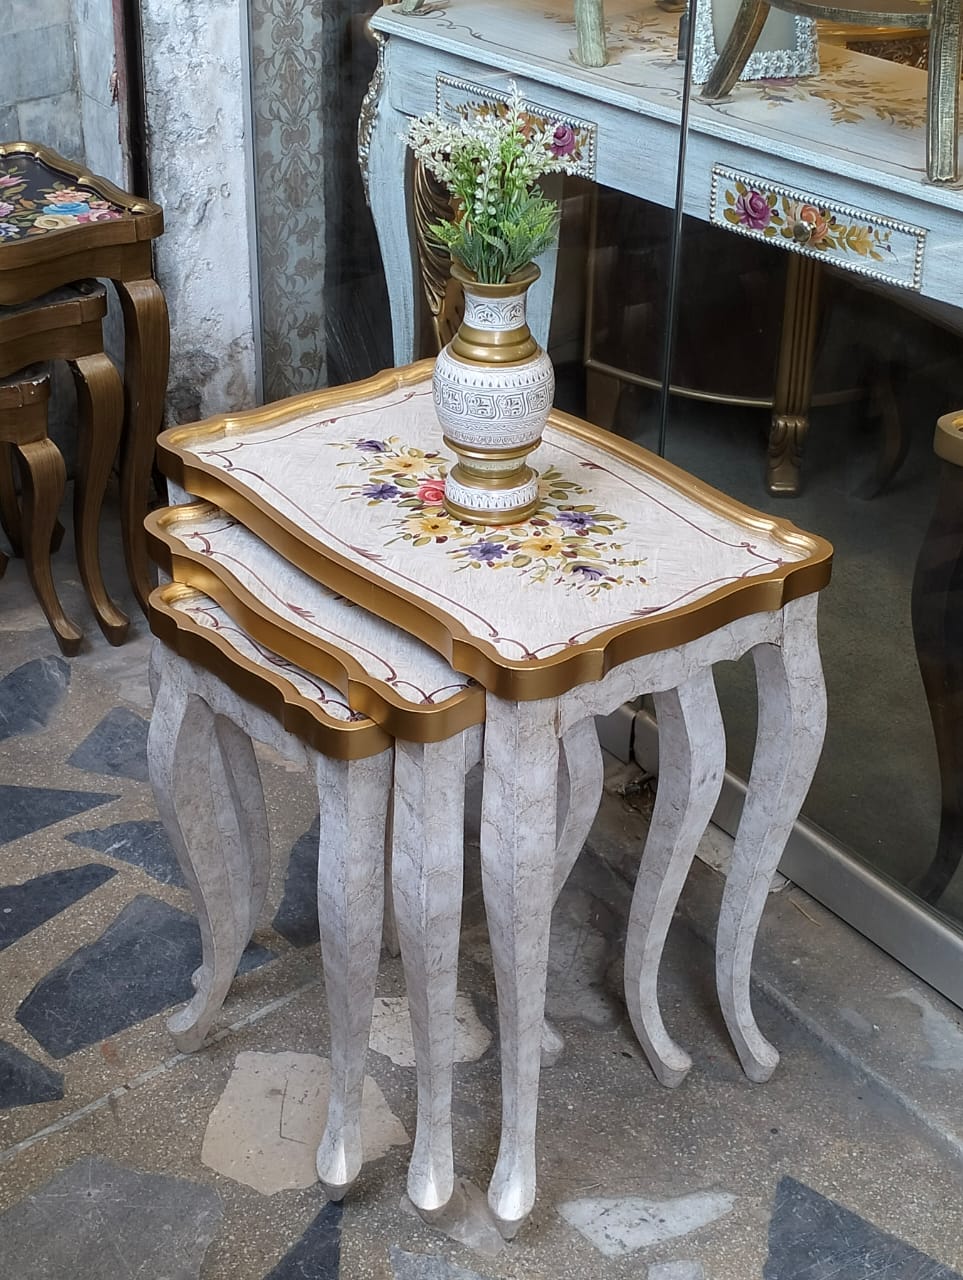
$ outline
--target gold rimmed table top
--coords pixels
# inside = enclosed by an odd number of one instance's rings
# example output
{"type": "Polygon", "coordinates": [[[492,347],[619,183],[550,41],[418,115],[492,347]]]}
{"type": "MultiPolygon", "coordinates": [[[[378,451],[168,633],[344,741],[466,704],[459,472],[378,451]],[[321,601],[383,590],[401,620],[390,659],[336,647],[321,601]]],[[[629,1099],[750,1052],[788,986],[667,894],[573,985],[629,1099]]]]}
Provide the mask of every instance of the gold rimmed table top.
{"type": "Polygon", "coordinates": [[[323,587],[245,528],[236,518],[205,502],[161,509],[147,519],[148,543],[153,557],[176,582],[197,588],[211,598],[259,644],[337,687],[355,711],[366,713],[393,736],[420,742],[442,741],[485,719],[484,690],[467,677],[456,673],[442,657],[399,629],[323,587]]]}
{"type": "Polygon", "coordinates": [[[430,360],[349,386],[294,398],[260,409],[169,430],[158,439],[161,467],[185,490],[230,512],[282,556],[317,581],[422,640],[493,693],[522,700],[553,696],[595,679],[620,662],[692,641],[741,616],[780,609],[791,599],[819,590],[830,580],[832,550],[827,541],[742,505],[645,450],[565,414],[554,412],[532,462],[540,474],[544,505],[539,514],[519,526],[478,528],[448,518],[441,505],[442,480],[451,460],[442,440],[431,397],[430,360]]]}
{"type": "Polygon", "coordinates": [[[259,643],[241,627],[213,599],[185,584],[169,583],[155,589],[149,599],[149,619],[152,631],[179,655],[217,676],[239,696],[273,715],[287,730],[328,757],[348,760],[366,758],[392,746],[391,738],[380,726],[351,708],[339,691],[259,643]]]}

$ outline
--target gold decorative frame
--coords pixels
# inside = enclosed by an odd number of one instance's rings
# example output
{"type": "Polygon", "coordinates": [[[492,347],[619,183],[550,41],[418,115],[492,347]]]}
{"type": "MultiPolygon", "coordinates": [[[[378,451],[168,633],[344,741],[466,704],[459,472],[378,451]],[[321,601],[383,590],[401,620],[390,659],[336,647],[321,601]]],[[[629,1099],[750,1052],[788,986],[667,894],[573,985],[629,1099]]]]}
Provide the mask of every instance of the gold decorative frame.
{"type": "Polygon", "coordinates": [[[353,709],[368,716],[393,736],[420,743],[443,741],[469,727],[485,722],[485,690],[475,684],[437,704],[421,704],[402,697],[395,689],[365,670],[351,654],[278,616],[252,594],[225,567],[183,545],[176,526],[195,523],[218,514],[218,508],[209,503],[194,503],[163,509],[149,514],[146,523],[149,550],[161,569],[178,582],[192,587],[220,605],[255,641],[340,690],[353,709]]]}
{"type": "Polygon", "coordinates": [[[803,556],[774,572],[728,583],[691,604],[621,623],[545,659],[530,661],[507,659],[486,641],[471,634],[441,608],[352,561],[305,532],[240,482],[197,458],[192,451],[212,441],[270,428],[303,414],[325,415],[340,405],[362,402],[430,380],[433,361],[427,360],[350,385],[296,397],[280,403],[167,430],[157,440],[160,469],[185,490],[228,511],[288,560],[330,589],[385,618],[441,653],[456,670],[470,675],[485,688],[503,698],[524,701],[551,697],[602,678],[608,670],[629,660],[694,641],[743,616],[778,610],[794,599],[822,589],[831,578],[832,546],[822,538],[801,531],[784,519],[762,515],[636,445],[555,410],[548,423],[576,440],[585,441],[644,471],[705,507],[758,535],[770,537],[803,556]]]}
{"type": "Polygon", "coordinates": [[[392,738],[372,720],[339,720],[326,716],[320,708],[303,697],[291,683],[252,662],[216,633],[200,626],[175,607],[179,601],[205,599],[207,594],[187,584],[169,583],[155,589],[150,595],[148,618],[152,632],[178,655],[212,673],[243,699],[259,707],[278,720],[283,727],[323,755],[340,760],[357,760],[379,754],[394,745],[392,738]]]}

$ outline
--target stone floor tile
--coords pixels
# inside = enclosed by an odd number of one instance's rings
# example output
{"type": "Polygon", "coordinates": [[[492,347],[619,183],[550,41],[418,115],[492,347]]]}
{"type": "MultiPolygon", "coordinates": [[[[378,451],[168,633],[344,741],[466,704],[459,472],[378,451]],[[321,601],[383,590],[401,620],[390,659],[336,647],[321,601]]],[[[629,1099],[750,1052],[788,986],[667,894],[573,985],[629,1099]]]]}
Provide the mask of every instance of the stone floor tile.
{"type": "MultiPolygon", "coordinates": [[[[195,917],[147,895],[140,895],[130,902],[96,941],[80,949],[45,976],[21,1003],[15,1018],[53,1057],[59,1059],[192,997],[191,975],[201,962],[200,935],[195,917]]],[[[272,958],[272,952],[252,944],[243,957],[239,971],[245,972],[272,958]]]]}
{"type": "Polygon", "coordinates": [[[37,732],[46,726],[65,695],[70,681],[70,667],[62,658],[46,655],[23,664],[0,679],[0,742],[17,734],[37,732]]]}
{"type": "MultiPolygon", "coordinates": [[[[604,1256],[614,1258],[687,1234],[717,1220],[732,1209],[735,1197],[723,1192],[700,1192],[661,1201],[632,1196],[618,1197],[592,1197],[564,1202],[557,1206],[559,1215],[595,1246],[604,1256]]],[[[780,1274],[777,1280],[789,1280],[780,1274]]]]}
{"type": "Polygon", "coordinates": [[[901,1280],[961,1280],[960,1273],[945,1266],[791,1177],[785,1176],[778,1183],[769,1230],[769,1251],[763,1273],[763,1280],[872,1280],[882,1276],[892,1276],[901,1280]]]}
{"type": "MultiPolygon", "coordinates": [[[[330,1082],[330,1061],[313,1054],[246,1052],[238,1054],[230,1078],[208,1121],[200,1158],[205,1165],[268,1196],[285,1189],[313,1187],[317,1182],[315,1159],[325,1123],[330,1082]]],[[[409,1138],[400,1121],[391,1111],[377,1083],[370,1076],[365,1078],[362,1108],[363,1147],[366,1161],[378,1159],[395,1146],[408,1146],[409,1138]]]]}
{"type": "Polygon", "coordinates": [[[392,1246],[389,1251],[393,1275],[393,1280],[485,1280],[478,1273],[449,1262],[443,1258],[436,1256],[412,1253],[392,1246]]]}
{"type": "MultiPolygon", "coordinates": [[[[397,1065],[404,1067],[415,1067],[415,1058],[408,1001],[407,997],[376,997],[374,1005],[369,1045],[372,1050],[389,1058],[397,1065]]],[[[454,1055],[454,1062],[475,1062],[486,1053],[492,1041],[492,1034],[480,1020],[470,997],[464,994],[458,994],[455,1003],[456,1021],[454,1055]]]]}
{"type": "Polygon", "coordinates": [[[701,1262],[688,1260],[679,1260],[652,1265],[648,1271],[647,1280],[705,1280],[705,1274],[701,1262]]]}
{"type": "Polygon", "coordinates": [[[75,790],[1,784],[0,789],[0,845],[4,844],[116,799],[119,795],[75,790]]]}
{"type": "Polygon", "coordinates": [[[62,869],[41,875],[19,884],[0,886],[0,952],[9,946],[96,889],[117,874],[116,870],[101,864],[90,863],[79,867],[62,869]]]}
{"type": "Polygon", "coordinates": [[[0,1217],[0,1238],[3,1242],[3,1273],[18,1280],[106,1280],[120,1276],[159,1280],[197,1280],[204,1256],[223,1216],[221,1202],[214,1190],[185,1179],[139,1172],[93,1155],[80,1159],[0,1217]]]}
{"type": "Polygon", "coordinates": [[[113,777],[122,777],[144,782],[149,782],[147,759],[147,740],[149,721],[125,707],[114,707],[79,745],[68,759],[68,764],[85,771],[113,777]]]}
{"type": "Polygon", "coordinates": [[[62,1099],[64,1095],[64,1079],[62,1074],[31,1058],[6,1041],[0,1040],[0,1110],[62,1099]]]}
{"type": "Polygon", "coordinates": [[[177,860],[162,823],[155,820],[142,820],[113,824],[105,828],[87,830],[69,833],[65,839],[78,846],[91,849],[139,867],[159,883],[183,887],[185,883],[177,860]]]}
{"type": "Polygon", "coordinates": [[[273,921],[273,928],[296,947],[305,947],[319,942],[319,928],[317,912],[317,876],[319,841],[319,822],[317,818],[312,825],[297,841],[291,849],[285,880],[283,896],[273,921]]]}
{"type": "Polygon", "coordinates": [[[340,1204],[328,1203],[315,1218],[299,1241],[266,1276],[264,1280],[338,1280],[340,1272],[341,1230],[343,1209],[340,1204]]]}

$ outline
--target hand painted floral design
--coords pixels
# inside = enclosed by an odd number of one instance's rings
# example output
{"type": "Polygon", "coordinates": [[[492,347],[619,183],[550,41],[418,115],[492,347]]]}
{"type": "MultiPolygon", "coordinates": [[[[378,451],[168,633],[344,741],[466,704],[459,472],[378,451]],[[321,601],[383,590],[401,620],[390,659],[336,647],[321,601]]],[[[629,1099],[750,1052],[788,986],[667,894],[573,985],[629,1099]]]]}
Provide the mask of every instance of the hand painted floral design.
{"type": "Polygon", "coordinates": [[[124,211],[98,195],[95,191],[57,181],[42,185],[36,183],[35,174],[49,172],[32,160],[28,163],[23,157],[11,156],[0,160],[0,241],[8,241],[83,224],[116,220],[125,216],[124,211]]]}
{"type": "Polygon", "coordinates": [[[578,502],[587,490],[552,467],[539,476],[542,506],[539,514],[519,525],[482,527],[452,519],[443,509],[445,460],[441,455],[405,445],[397,436],[381,440],[364,439],[332,446],[352,455],[338,466],[362,468],[364,482],[344,485],[345,499],[385,507],[388,519],[384,527],[395,534],[389,541],[408,541],[413,547],[444,546],[456,570],[513,571],[528,581],[548,583],[592,595],[629,583],[647,581],[639,569],[646,561],[621,557],[623,547],[615,538],[627,525],[614,514],[599,511],[593,504],[578,502]]]}
{"type": "Polygon", "coordinates": [[[722,215],[728,223],[761,232],[767,238],[781,237],[799,245],[837,255],[854,255],[882,262],[892,254],[892,230],[865,223],[841,221],[832,210],[811,203],[797,201],[779,192],[751,187],[737,179],[723,189],[725,204],[722,215]]]}
{"type": "Polygon", "coordinates": [[[738,221],[742,224],[757,230],[765,229],[771,220],[772,212],[766,196],[756,190],[749,189],[738,196],[733,207],[738,221]]]}

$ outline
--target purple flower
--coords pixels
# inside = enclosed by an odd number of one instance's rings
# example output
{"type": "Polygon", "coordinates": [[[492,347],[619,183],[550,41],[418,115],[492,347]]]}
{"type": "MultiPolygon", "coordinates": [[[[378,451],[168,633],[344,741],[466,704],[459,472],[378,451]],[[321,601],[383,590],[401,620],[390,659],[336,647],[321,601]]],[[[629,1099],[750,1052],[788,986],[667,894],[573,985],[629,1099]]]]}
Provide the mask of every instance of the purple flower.
{"type": "Polygon", "coordinates": [[[572,574],[580,574],[585,580],[594,581],[601,579],[605,576],[602,570],[596,568],[588,565],[581,564],[572,566],[572,574]]]}
{"type": "Polygon", "coordinates": [[[548,148],[556,158],[560,158],[572,156],[576,150],[577,141],[575,131],[570,125],[563,123],[558,123],[555,128],[548,148]]]}
{"type": "Polygon", "coordinates": [[[750,190],[738,197],[735,206],[735,211],[739,222],[752,229],[763,230],[768,226],[772,216],[772,211],[766,198],[760,191],[750,190]]]}
{"type": "Polygon", "coordinates": [[[564,510],[559,512],[556,518],[558,523],[566,526],[571,530],[577,533],[583,533],[593,525],[595,519],[590,513],[564,510]]]}
{"type": "Polygon", "coordinates": [[[386,444],[382,441],[371,439],[361,439],[356,442],[355,447],[362,452],[377,453],[386,452],[387,448],[386,444]]]}
{"type": "Polygon", "coordinates": [[[508,554],[505,545],[489,541],[482,541],[467,548],[470,557],[481,562],[490,563],[508,554]]]}
{"type": "Polygon", "coordinates": [[[376,500],[389,500],[398,497],[400,493],[400,489],[393,484],[385,482],[385,483],[365,485],[362,490],[363,496],[376,500]]]}

